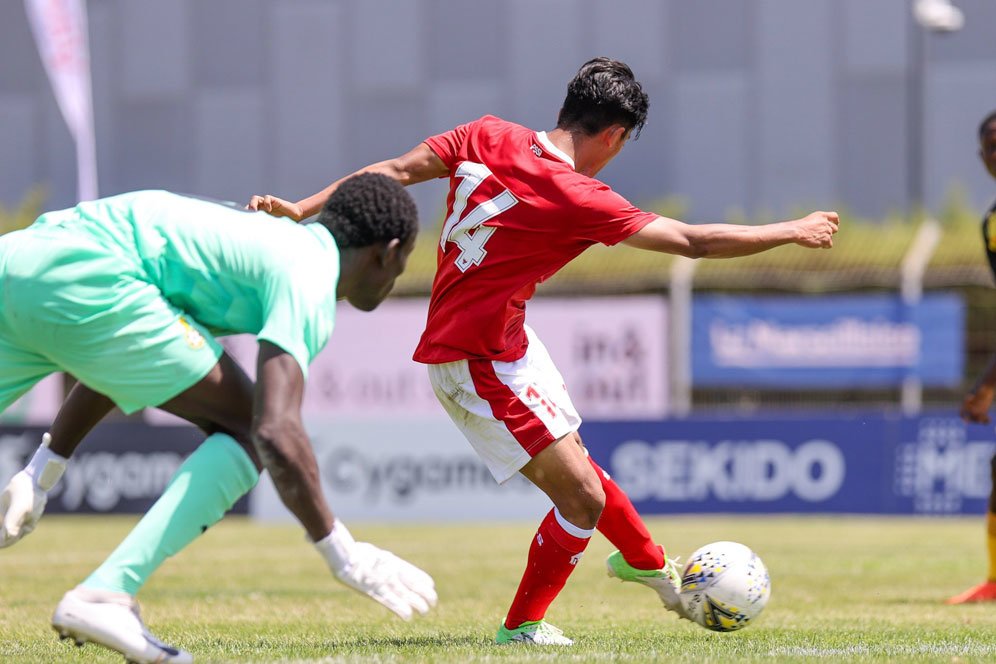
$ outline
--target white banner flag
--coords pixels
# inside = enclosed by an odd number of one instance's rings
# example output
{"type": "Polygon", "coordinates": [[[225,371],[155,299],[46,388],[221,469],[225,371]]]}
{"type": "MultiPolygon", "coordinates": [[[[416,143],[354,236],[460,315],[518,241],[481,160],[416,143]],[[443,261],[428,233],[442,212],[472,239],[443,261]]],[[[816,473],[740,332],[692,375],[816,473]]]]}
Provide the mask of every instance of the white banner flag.
{"type": "Polygon", "coordinates": [[[91,85],[87,14],[85,0],[25,0],[27,14],[47,73],[53,88],[57,102],[76,144],[78,177],[78,200],[92,200],[98,197],[97,171],[91,85]]]}

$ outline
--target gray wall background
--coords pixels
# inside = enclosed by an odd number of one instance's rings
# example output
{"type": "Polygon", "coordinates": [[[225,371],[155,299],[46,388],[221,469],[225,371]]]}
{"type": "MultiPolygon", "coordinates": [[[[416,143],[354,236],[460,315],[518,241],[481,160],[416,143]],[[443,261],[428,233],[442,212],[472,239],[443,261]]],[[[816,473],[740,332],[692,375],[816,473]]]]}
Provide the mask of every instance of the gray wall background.
{"type": "MultiPolygon", "coordinates": [[[[868,216],[906,208],[919,181],[929,206],[936,207],[954,182],[965,186],[973,205],[983,208],[996,191],[977,159],[976,125],[996,104],[996,1],[954,0],[966,15],[966,28],[953,35],[925,35],[913,24],[909,0],[179,0],[88,0],[101,194],[144,188],[164,188],[240,201],[264,191],[296,200],[363,164],[400,154],[429,135],[489,112],[540,130],[552,128],[569,79],[584,60],[602,54],[628,61],[651,95],[650,121],[644,132],[600,177],[638,204],[676,193],[689,199],[689,221],[714,219],[732,212],[787,214],[799,206],[840,207],[868,216]],[[915,173],[915,136],[923,140],[922,180],[915,173]]],[[[66,207],[75,201],[74,148],[52,96],[19,0],[4,0],[0,14],[0,204],[15,205],[35,185],[47,187],[47,207],[66,207]]],[[[414,188],[424,219],[435,222],[443,208],[441,182],[414,188]]]]}

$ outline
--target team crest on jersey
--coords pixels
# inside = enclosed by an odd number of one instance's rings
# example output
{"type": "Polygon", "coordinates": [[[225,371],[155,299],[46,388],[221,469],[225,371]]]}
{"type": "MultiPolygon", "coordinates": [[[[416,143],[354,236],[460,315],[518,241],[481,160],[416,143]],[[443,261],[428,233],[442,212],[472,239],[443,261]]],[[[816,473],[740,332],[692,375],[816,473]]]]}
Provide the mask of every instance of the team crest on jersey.
{"type": "Polygon", "coordinates": [[[178,322],[183,329],[185,341],[190,349],[194,350],[198,350],[204,347],[206,342],[204,336],[188,322],[182,315],[178,320],[178,322]]]}
{"type": "Polygon", "coordinates": [[[532,144],[530,148],[534,154],[539,158],[542,154],[542,150],[536,143],[532,144]]]}

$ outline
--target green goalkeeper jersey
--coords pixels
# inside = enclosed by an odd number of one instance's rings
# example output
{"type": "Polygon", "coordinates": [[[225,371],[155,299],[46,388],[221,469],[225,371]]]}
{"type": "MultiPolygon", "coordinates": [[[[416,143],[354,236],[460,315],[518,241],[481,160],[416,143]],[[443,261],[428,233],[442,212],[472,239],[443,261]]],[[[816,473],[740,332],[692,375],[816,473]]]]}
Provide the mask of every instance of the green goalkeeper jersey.
{"type": "MultiPolygon", "coordinates": [[[[161,191],[140,191],[83,203],[70,209],[45,214],[31,227],[32,231],[53,232],[59,229],[88,235],[158,289],[166,299],[216,335],[249,333],[276,345],[295,357],[306,377],[308,365],[326,343],[334,328],[339,261],[339,251],[329,231],[320,224],[301,225],[258,212],[249,212],[229,205],[161,191]]],[[[77,268],[83,274],[92,268],[84,261],[77,268]]]]}

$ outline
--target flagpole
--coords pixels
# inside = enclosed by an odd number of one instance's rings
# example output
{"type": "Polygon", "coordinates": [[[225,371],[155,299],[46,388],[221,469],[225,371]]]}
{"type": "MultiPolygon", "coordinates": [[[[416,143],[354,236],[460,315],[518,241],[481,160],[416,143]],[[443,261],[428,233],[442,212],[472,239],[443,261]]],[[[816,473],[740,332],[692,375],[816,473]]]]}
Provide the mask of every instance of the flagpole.
{"type": "Polygon", "coordinates": [[[25,0],[26,10],[42,61],[59,107],[75,143],[77,156],[77,200],[92,200],[98,197],[97,162],[92,97],[86,0],[25,0]]]}

